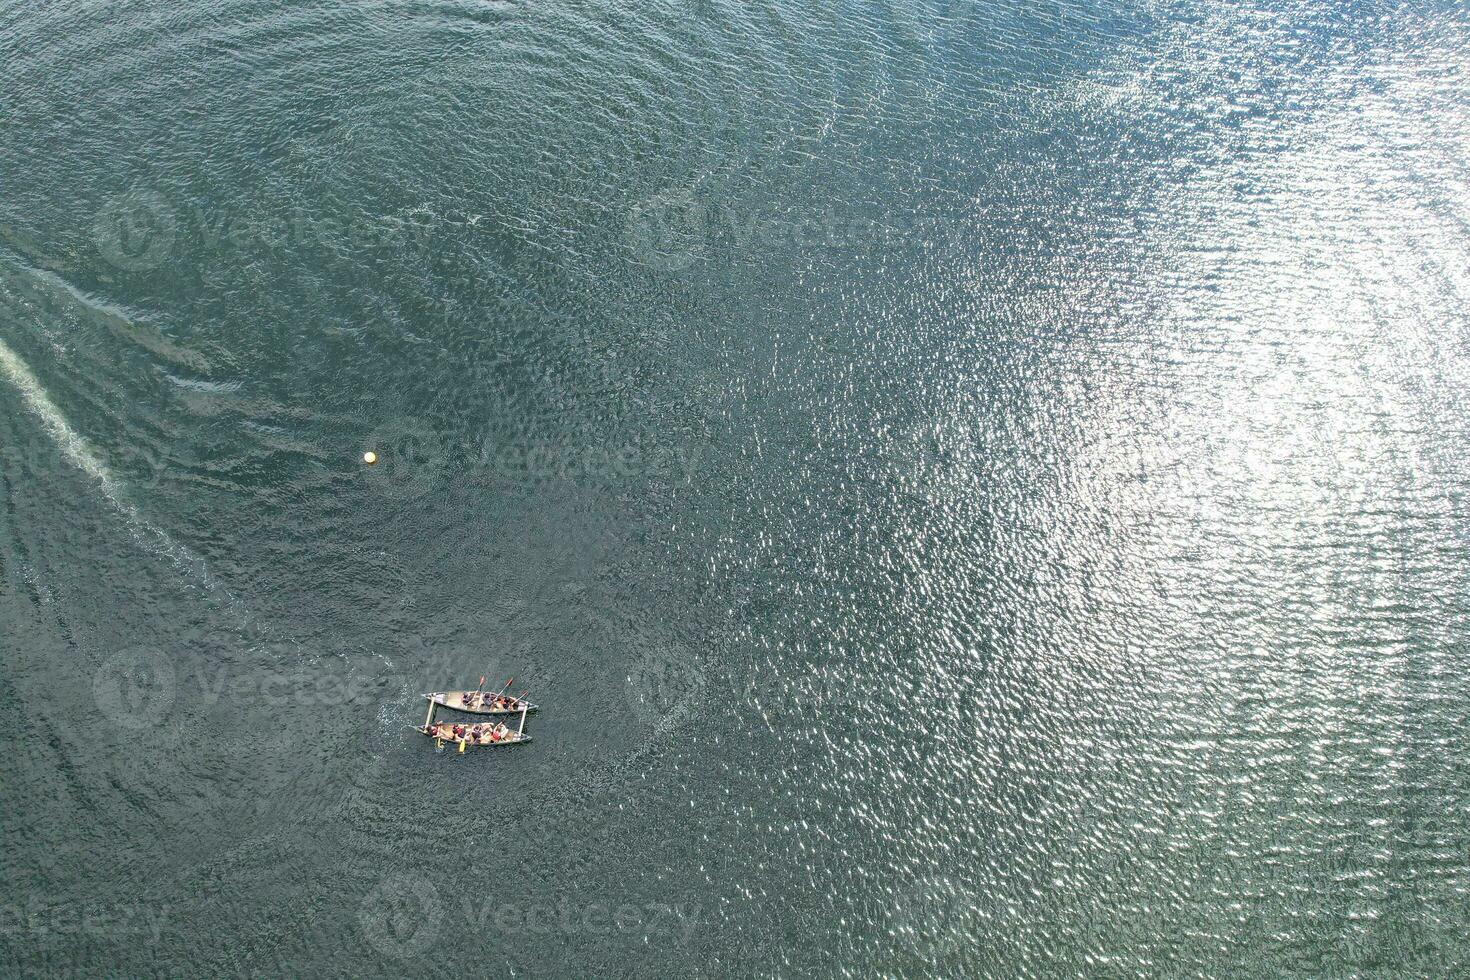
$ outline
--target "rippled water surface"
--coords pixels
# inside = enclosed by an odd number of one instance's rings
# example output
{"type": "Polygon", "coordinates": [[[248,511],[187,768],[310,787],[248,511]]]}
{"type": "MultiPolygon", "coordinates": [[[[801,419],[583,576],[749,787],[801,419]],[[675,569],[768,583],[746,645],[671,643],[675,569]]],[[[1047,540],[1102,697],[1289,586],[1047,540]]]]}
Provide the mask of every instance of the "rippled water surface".
{"type": "Polygon", "coordinates": [[[871,0],[831,3],[407,0],[57,1],[0,7],[0,561],[3,565],[0,971],[8,975],[1041,976],[1432,976],[1470,972],[1470,536],[1467,531],[1470,250],[1470,15],[1460,3],[871,0]],[[538,700],[530,746],[440,755],[419,735],[424,692],[484,675],[538,700]]]}

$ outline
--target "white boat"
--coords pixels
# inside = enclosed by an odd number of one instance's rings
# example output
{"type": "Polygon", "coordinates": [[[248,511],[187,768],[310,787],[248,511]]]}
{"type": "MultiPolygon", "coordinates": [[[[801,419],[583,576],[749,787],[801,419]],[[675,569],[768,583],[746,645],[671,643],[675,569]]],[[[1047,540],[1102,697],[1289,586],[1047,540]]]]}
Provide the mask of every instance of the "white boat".
{"type": "Polygon", "coordinates": [[[538,711],[538,706],[524,699],[508,695],[499,695],[478,691],[450,691],[424,694],[423,697],[440,706],[468,713],[486,715],[507,715],[538,711]]]}

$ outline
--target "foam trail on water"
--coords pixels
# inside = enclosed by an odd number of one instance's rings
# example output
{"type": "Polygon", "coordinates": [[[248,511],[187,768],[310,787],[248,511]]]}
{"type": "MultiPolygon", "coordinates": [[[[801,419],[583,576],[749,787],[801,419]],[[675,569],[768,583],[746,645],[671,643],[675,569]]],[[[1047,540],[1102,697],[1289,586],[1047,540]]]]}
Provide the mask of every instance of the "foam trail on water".
{"type": "Polygon", "coordinates": [[[132,533],[147,548],[150,544],[159,550],[197,586],[216,596],[222,597],[243,624],[248,625],[250,618],[236,598],[214,581],[203,558],[176,543],[161,529],[151,524],[123,494],[117,480],[105,463],[70,424],[25,362],[0,338],[0,367],[16,388],[29,408],[57,444],[63,457],[96,481],[109,503],[126,517],[132,533]]]}
{"type": "Polygon", "coordinates": [[[97,480],[112,503],[127,513],[130,518],[137,520],[136,510],[118,494],[116,482],[105,465],[66,420],[29,368],[4,342],[0,339],[0,365],[10,377],[31,410],[38,417],[59,446],[64,457],[97,480]]]}

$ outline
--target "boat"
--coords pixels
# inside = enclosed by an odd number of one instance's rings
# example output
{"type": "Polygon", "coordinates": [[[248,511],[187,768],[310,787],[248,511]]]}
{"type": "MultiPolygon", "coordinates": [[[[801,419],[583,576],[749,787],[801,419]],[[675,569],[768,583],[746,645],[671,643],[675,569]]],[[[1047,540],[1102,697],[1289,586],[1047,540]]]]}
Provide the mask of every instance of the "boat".
{"type": "Polygon", "coordinates": [[[503,722],[435,722],[434,716],[441,703],[432,696],[426,695],[429,705],[423,724],[413,729],[434,740],[436,749],[442,751],[447,743],[457,744],[459,753],[464,753],[468,747],[492,747],[520,744],[531,741],[531,736],[524,732],[527,714],[534,707],[520,698],[519,726],[513,730],[503,722]]]}
{"type": "Polygon", "coordinates": [[[476,691],[449,691],[424,694],[423,696],[434,704],[454,710],[473,714],[488,715],[510,715],[538,711],[538,706],[524,699],[510,695],[499,695],[476,691]]]}
{"type": "Polygon", "coordinates": [[[442,748],[447,744],[457,744],[461,753],[468,747],[490,747],[520,744],[531,741],[532,737],[523,731],[523,726],[519,729],[513,729],[503,723],[471,723],[439,722],[427,724],[416,730],[436,741],[436,747],[442,748]]]}

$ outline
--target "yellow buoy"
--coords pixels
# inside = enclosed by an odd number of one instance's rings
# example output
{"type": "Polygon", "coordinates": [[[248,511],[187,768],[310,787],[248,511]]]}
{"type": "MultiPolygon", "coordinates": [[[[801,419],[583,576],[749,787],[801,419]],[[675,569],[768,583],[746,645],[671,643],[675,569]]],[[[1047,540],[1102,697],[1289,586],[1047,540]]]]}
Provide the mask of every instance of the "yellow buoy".
{"type": "Polygon", "coordinates": [[[371,465],[377,462],[377,454],[372,451],[366,451],[363,455],[363,462],[369,465],[371,465]]]}

